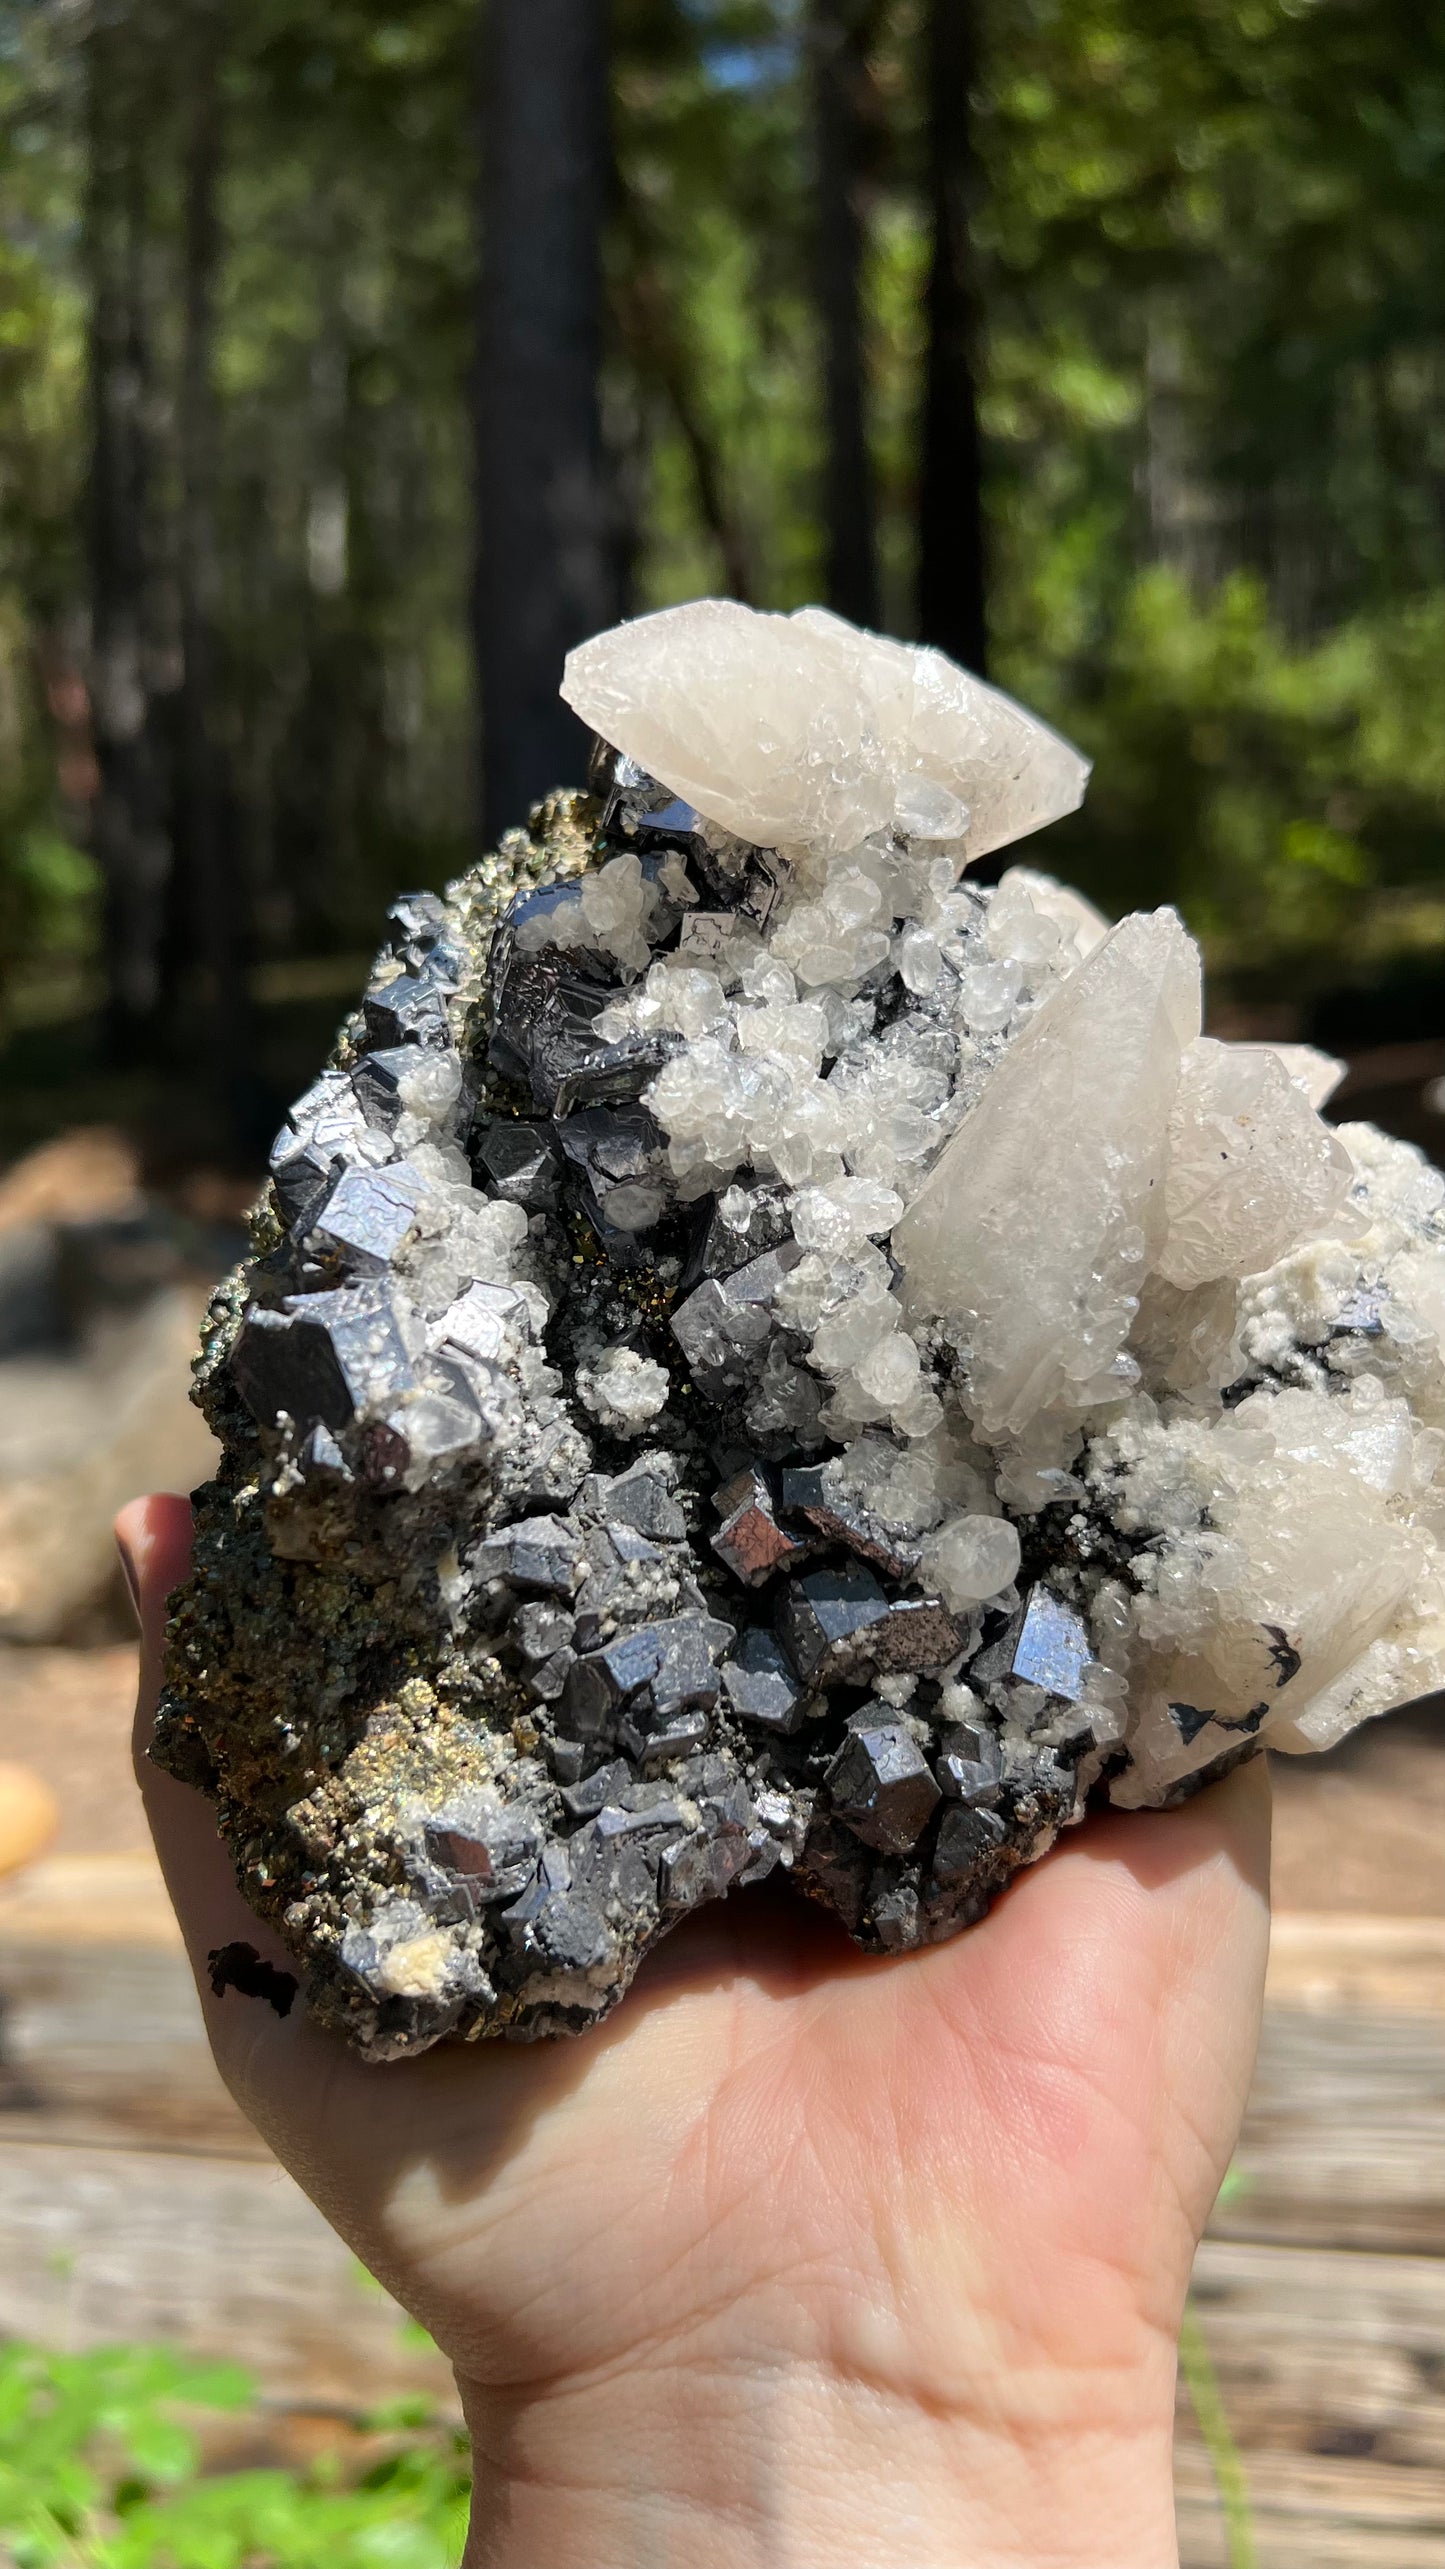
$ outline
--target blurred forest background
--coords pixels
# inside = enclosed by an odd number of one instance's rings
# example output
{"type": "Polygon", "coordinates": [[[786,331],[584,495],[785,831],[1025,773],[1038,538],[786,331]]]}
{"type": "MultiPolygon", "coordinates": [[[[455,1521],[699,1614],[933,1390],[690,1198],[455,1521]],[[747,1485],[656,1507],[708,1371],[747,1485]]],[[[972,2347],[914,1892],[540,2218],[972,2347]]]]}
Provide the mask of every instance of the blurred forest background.
{"type": "Polygon", "coordinates": [[[1445,17],[1406,0],[612,0],[59,0],[0,0],[0,1158],[65,1116],[137,1105],[252,1161],[283,1091],[307,1077],[395,888],[445,880],[576,752],[549,707],[562,646],[610,618],[712,590],[783,608],[813,599],[958,650],[1077,736],[1099,763],[1088,811],[1039,853],[1110,906],[1175,899],[1207,944],[1225,996],[1267,1030],[1373,1043],[1445,1033],[1445,17]]]}

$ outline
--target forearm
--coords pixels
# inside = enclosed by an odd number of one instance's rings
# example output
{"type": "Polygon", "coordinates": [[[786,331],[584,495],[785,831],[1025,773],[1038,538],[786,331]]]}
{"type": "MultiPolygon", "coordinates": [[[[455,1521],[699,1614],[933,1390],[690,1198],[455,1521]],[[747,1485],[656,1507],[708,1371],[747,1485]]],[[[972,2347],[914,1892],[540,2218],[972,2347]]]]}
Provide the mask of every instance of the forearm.
{"type": "Polygon", "coordinates": [[[1106,2423],[1010,2421],[924,2405],[796,2367],[703,2377],[664,2367],[556,2398],[501,2406],[474,2392],[466,2399],[475,2448],[476,2490],[466,2569],[756,2569],[1170,2569],[1176,2557],[1172,2484],[1172,2370],[1162,2361],[1135,2383],[1111,2382],[1097,2406],[1106,2423]]]}

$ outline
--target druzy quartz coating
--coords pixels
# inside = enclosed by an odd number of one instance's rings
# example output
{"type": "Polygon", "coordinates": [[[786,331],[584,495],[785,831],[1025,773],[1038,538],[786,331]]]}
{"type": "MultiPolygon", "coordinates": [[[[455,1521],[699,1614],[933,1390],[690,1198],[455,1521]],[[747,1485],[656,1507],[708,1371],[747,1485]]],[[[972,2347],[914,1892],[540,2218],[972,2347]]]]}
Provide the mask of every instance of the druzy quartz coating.
{"type": "Polygon", "coordinates": [[[583,2031],[621,1998],[647,1949],[693,1908],[770,1878],[831,1907],[862,1945],[891,1953],[953,1935],[1094,1803],[1170,1805],[1269,1745],[1302,1753],[1445,1681],[1438,1463],[1445,1426],[1445,1180],[1404,1144],[1319,1119],[1336,1070],[1306,1048],[1226,1045],[1201,1036],[1199,956],[1171,911],[1107,923],[1074,892],[1023,866],[976,890],[968,862],[1074,807],[1088,770],[1058,735],[948,663],[809,614],[780,619],[709,601],[619,629],[573,655],[566,692],[600,734],[587,791],[557,794],[446,894],[398,901],[369,991],[277,1141],[249,1260],[216,1295],[197,1380],[225,1462],[199,1499],[195,1573],[176,1601],[154,1756],[213,1797],[248,1901],[286,1940],[312,2012],[378,2061],[454,2037],[583,2031]]]}

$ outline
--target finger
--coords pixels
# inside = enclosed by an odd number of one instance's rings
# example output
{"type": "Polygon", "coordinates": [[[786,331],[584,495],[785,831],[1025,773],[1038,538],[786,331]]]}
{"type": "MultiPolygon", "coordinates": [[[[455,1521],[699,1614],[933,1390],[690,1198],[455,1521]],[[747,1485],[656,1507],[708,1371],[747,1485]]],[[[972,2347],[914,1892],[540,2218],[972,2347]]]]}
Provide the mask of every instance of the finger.
{"type": "Polygon", "coordinates": [[[1179,1939],[1179,1922],[1208,1910],[1216,1935],[1234,1931],[1260,1947],[1267,1937],[1270,1864],[1271,1794],[1266,1761],[1261,1757],[1176,1810],[1105,1812],[1064,1833],[1046,1859],[1021,1873],[997,1904],[987,1927],[996,1946],[1074,1941],[1084,1919],[1111,1938],[1169,1946],[1181,1968],[1206,1957],[1193,1938],[1179,1939]]]}
{"type": "Polygon", "coordinates": [[[1257,2045],[1269,1935],[1271,1788],[1266,1760],[1260,1755],[1219,1784],[1174,1811],[1116,1813],[1100,1819],[1061,1852],[1054,1893],[1066,1932],[1091,1938],[1101,1958],[1113,1947],[1158,1999],[1161,2038],[1189,2051],[1203,2035],[1218,2046],[1221,2070],[1243,2094],[1257,2045]]]}
{"type": "Polygon", "coordinates": [[[1088,1860],[1124,1864],[1145,1891],[1207,1874],[1221,1889],[1245,1893],[1251,1901],[1268,1903],[1272,1798],[1267,1760],[1258,1754],[1225,1779],[1172,1810],[1102,1813],[1071,1845],[1088,1860]]]}
{"type": "Polygon", "coordinates": [[[189,1575],[193,1521],[188,1501],[172,1495],[156,1495],[130,1503],[116,1520],[116,1540],[141,1623],[141,1669],[133,1747],[136,1775],[158,1856],[213,2033],[225,2003],[213,1996],[208,1956],[232,1943],[245,1943],[283,1970],[291,1965],[282,1942],[250,1910],[237,1888],[232,1862],[205,1797],[158,1768],[148,1755],[162,1680],[169,1599],[189,1575]]]}

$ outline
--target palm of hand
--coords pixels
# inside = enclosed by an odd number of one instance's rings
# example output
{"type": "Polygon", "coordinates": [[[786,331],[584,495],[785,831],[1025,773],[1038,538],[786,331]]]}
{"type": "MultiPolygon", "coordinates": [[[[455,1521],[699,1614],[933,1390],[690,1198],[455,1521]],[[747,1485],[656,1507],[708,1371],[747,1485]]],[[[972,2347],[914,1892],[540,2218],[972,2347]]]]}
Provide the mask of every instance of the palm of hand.
{"type": "MultiPolygon", "coordinates": [[[[1193,2249],[1234,2143],[1253,2057],[1266,1944],[1267,1790],[1254,1769],[1177,1814],[1094,1823],[1008,1893],[982,1931],[892,1964],[859,1958],[832,1922],[766,1890],[706,1914],[661,1949],[616,2017],[577,2044],[441,2052],[387,2069],[366,2068],[296,2015],[282,2022],[254,2002],[203,1995],[222,2073],[269,2142],[341,2232],[487,2398],[580,2400],[608,2379],[733,2381],[774,2367],[814,2374],[1018,2436],[1061,2422],[1113,2432],[1110,2384],[1134,2398],[1141,2368],[1170,2371],[1193,2249]]],[[[152,1769],[143,1777],[159,1846],[194,1959],[239,1935],[283,1957],[241,1905],[205,1805],[152,1769]]],[[[141,1572],[148,1644],[139,1733],[147,1734],[164,1598],[183,1572],[189,1520],[178,1502],[156,1500],[127,1513],[126,1535],[141,1572]]]]}

